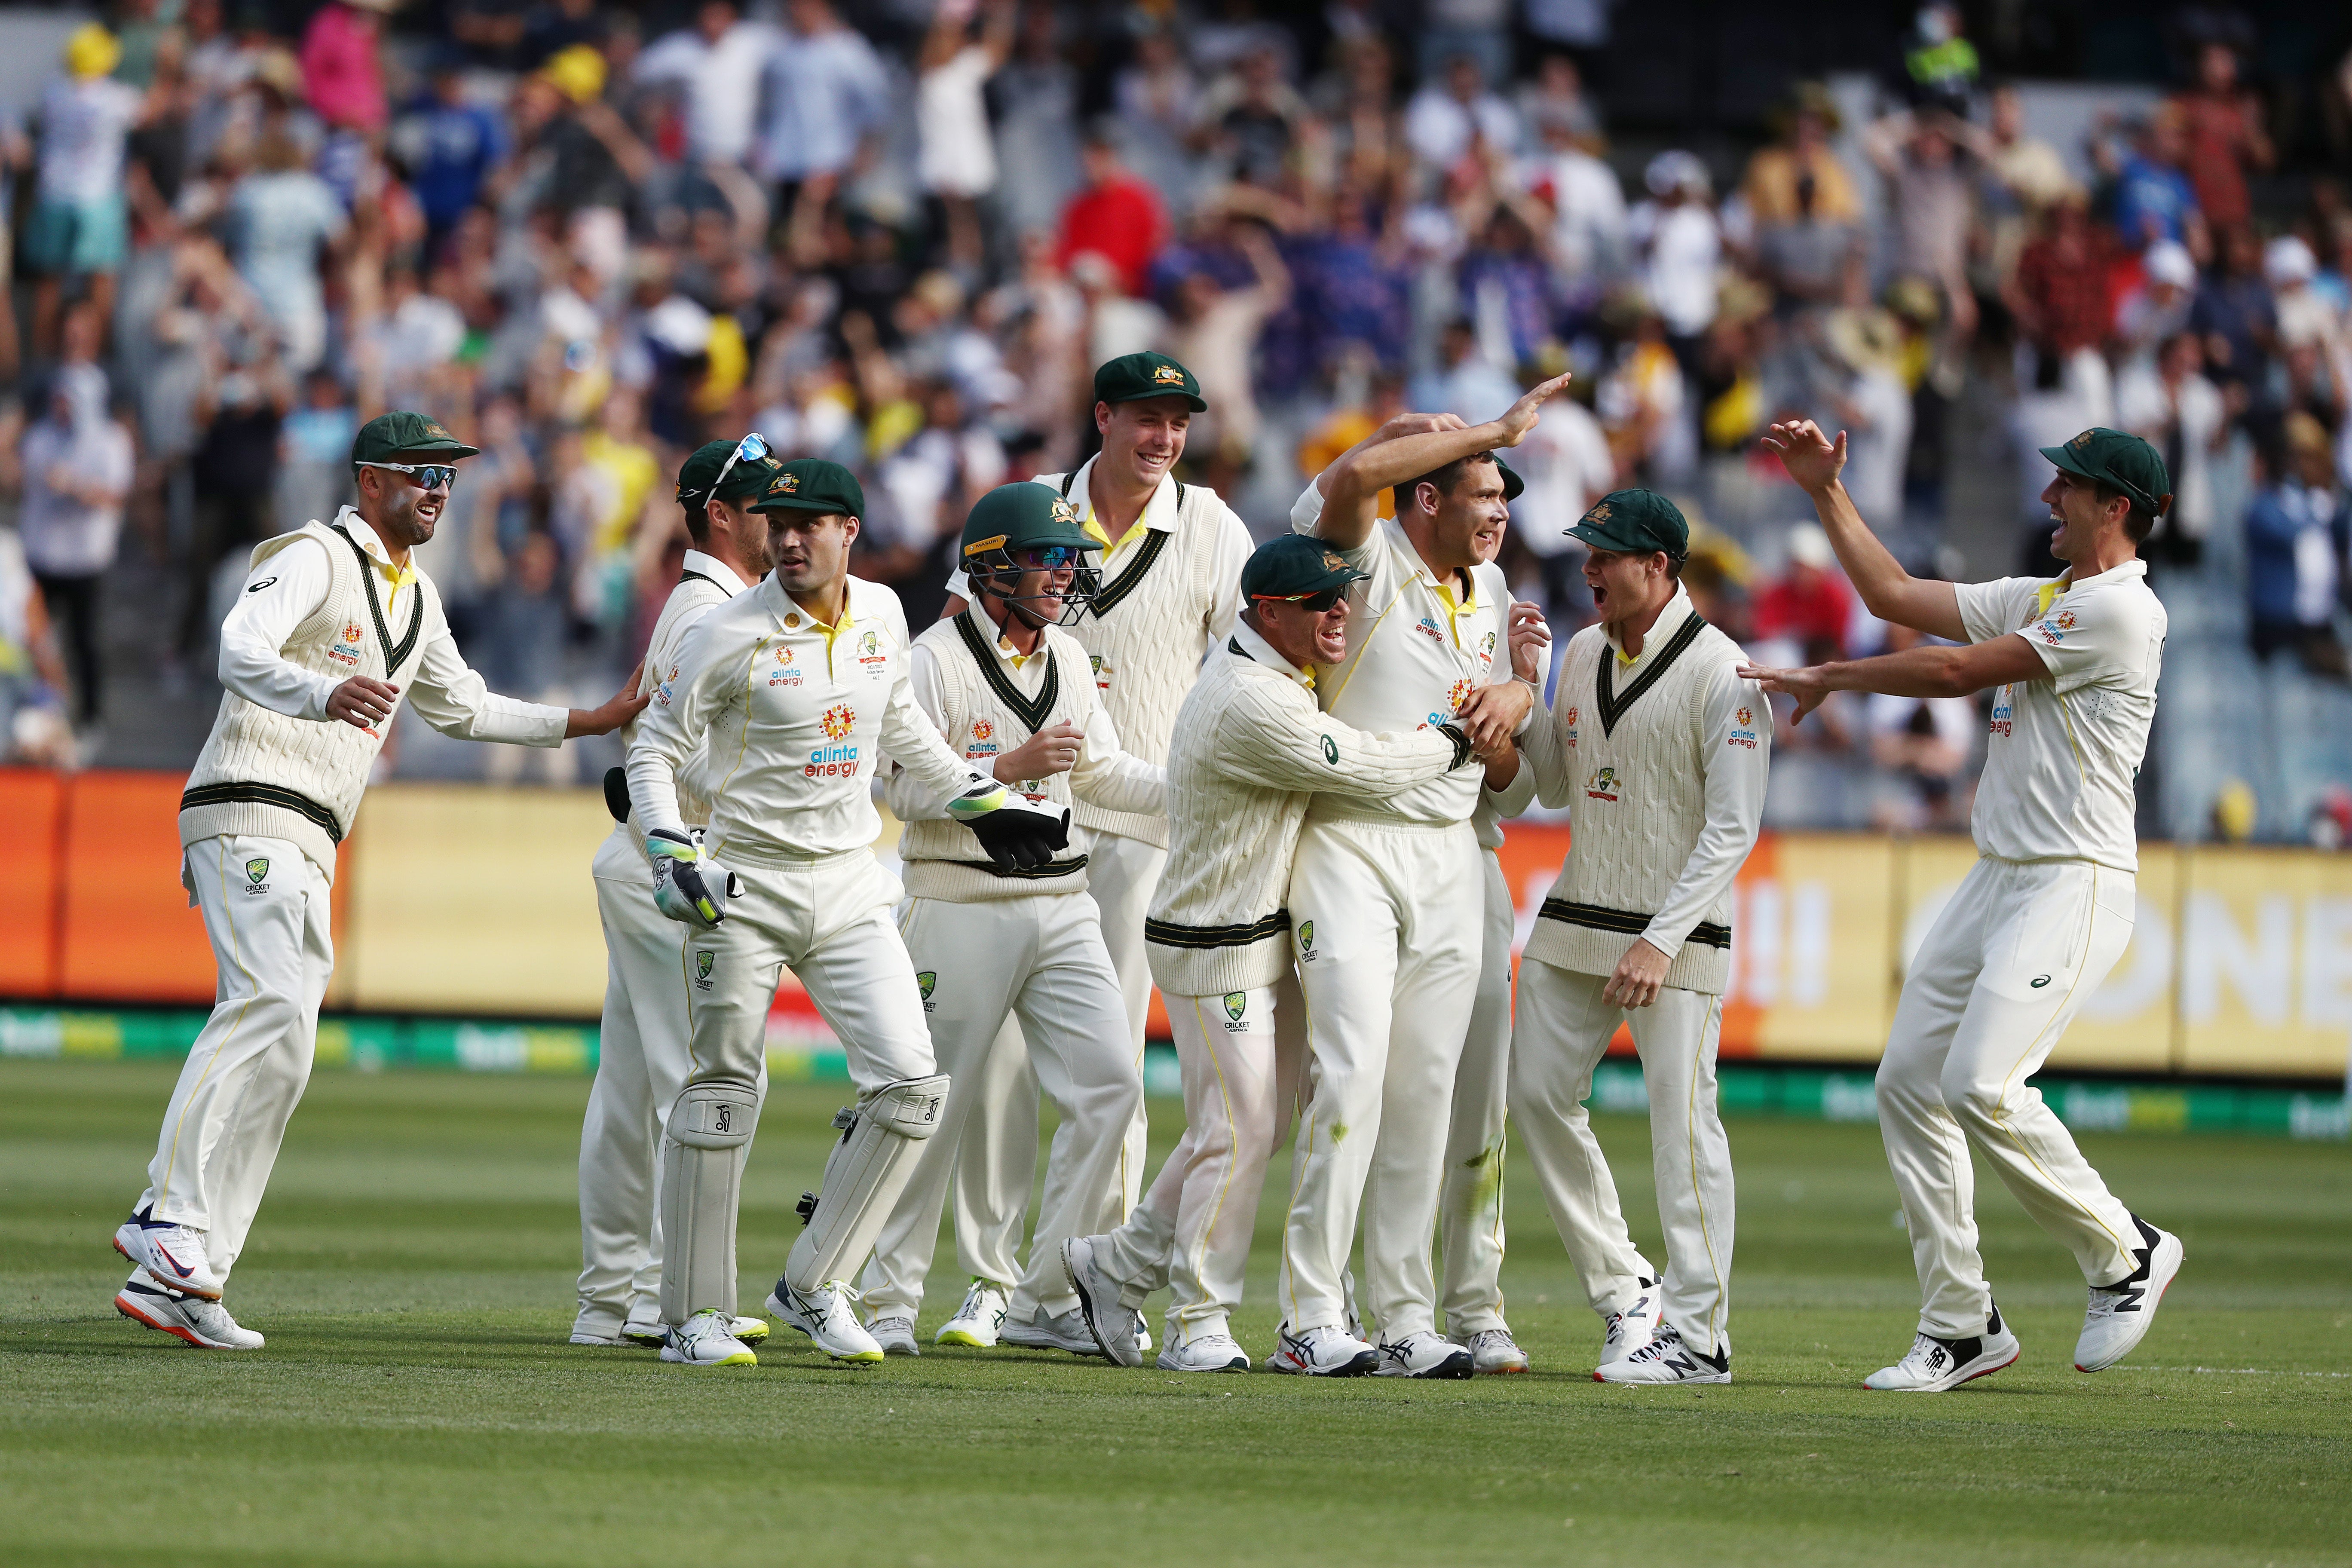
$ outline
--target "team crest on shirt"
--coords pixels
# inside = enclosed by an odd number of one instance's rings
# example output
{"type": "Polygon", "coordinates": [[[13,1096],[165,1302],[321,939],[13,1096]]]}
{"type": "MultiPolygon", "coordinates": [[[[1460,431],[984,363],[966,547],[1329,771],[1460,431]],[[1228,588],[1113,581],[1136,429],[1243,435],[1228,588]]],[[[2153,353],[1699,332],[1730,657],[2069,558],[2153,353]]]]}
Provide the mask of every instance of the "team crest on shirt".
{"type": "Polygon", "coordinates": [[[916,973],[920,998],[927,1012],[933,1011],[932,998],[937,980],[936,971],[922,971],[916,973]]]}
{"type": "Polygon", "coordinates": [[[797,687],[803,684],[803,674],[797,664],[796,650],[787,644],[780,643],[773,648],[773,658],[777,668],[771,672],[768,684],[771,689],[781,687],[797,687]]]}
{"type": "Polygon", "coordinates": [[[662,678],[654,693],[654,700],[666,708],[669,707],[673,700],[675,686],[680,668],[678,664],[673,663],[662,678]]]}
{"type": "Polygon", "coordinates": [[[995,755],[1000,749],[993,740],[995,727],[990,720],[983,718],[974,720],[971,727],[971,740],[964,754],[969,758],[995,755]]]}
{"type": "Polygon", "coordinates": [[[246,890],[250,894],[266,893],[268,889],[267,881],[270,862],[266,857],[247,860],[244,868],[248,879],[248,884],[246,890]]]}
{"type": "Polygon", "coordinates": [[[1247,1003],[1247,993],[1240,991],[1224,994],[1222,1002],[1228,1019],[1224,1026],[1227,1033],[1242,1033],[1247,1026],[1244,1020],[1247,1003]]]}
{"type": "Polygon", "coordinates": [[[708,992],[712,988],[710,978],[715,965],[715,952],[710,950],[698,950],[695,953],[695,984],[698,989],[708,992]]]}
{"type": "Polygon", "coordinates": [[[1478,650],[1478,655],[1482,667],[1490,667],[1493,661],[1497,644],[1496,632],[1489,631],[1482,637],[1478,650]]]}
{"type": "Polygon", "coordinates": [[[887,672],[888,660],[883,650],[877,631],[867,629],[860,637],[857,644],[857,656],[860,666],[870,679],[880,679],[887,672]]]}
{"type": "Polygon", "coordinates": [[[1312,920],[1302,921],[1297,929],[1301,961],[1312,962],[1318,956],[1314,949],[1315,923],[1312,920]]]}
{"type": "Polygon", "coordinates": [[[1617,771],[1612,767],[1604,767],[1597,770],[1589,777],[1586,791],[1588,798],[1612,803],[1619,801],[1621,785],[1617,771]]]}
{"type": "Polygon", "coordinates": [[[356,667],[361,661],[361,647],[364,635],[362,627],[355,622],[350,622],[341,632],[340,640],[327,648],[329,658],[348,667],[356,667]]]}
{"type": "Polygon", "coordinates": [[[1574,705],[1568,707],[1565,716],[1565,744],[1571,748],[1577,746],[1579,731],[1578,726],[1580,709],[1574,705]]]}
{"type": "Polygon", "coordinates": [[[1098,691],[1108,691],[1111,682],[1111,670],[1107,668],[1105,658],[1101,654],[1089,655],[1090,667],[1095,677],[1098,691]]]}

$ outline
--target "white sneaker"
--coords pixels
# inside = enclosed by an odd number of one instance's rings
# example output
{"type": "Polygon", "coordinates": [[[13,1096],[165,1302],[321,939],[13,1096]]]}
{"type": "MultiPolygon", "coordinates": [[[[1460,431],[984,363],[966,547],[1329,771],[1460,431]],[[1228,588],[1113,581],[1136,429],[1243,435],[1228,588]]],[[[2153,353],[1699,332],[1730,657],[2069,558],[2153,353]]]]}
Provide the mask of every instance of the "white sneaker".
{"type": "Polygon", "coordinates": [[[886,1356],[894,1355],[915,1357],[920,1354],[914,1332],[914,1319],[908,1315],[896,1313],[877,1318],[866,1325],[867,1331],[886,1356]]]}
{"type": "Polygon", "coordinates": [[[1252,1369],[1251,1360],[1229,1333],[1218,1332],[1200,1335],[1181,1343],[1171,1339],[1157,1356],[1156,1365],[1161,1370],[1194,1373],[1249,1373],[1252,1369]]]}
{"type": "Polygon", "coordinates": [[[143,1270],[158,1284],[178,1292],[216,1301],[222,1297],[226,1283],[214,1270],[205,1253],[205,1233],[185,1226],[152,1221],[150,1211],[140,1211],[120,1226],[113,1237],[113,1248],[143,1270]]]}
{"type": "Polygon", "coordinates": [[[1104,1352],[1081,1310],[1074,1308],[1055,1317],[1046,1317],[1040,1309],[1038,1317],[1025,1323],[1007,1318],[1000,1329],[1000,1342],[1028,1349],[1058,1349],[1084,1356],[1101,1356],[1104,1352]]]}
{"type": "Polygon", "coordinates": [[[732,1331],[736,1338],[747,1344],[757,1345],[764,1342],[771,1334],[771,1325],[765,1321],[756,1317],[738,1315],[732,1318],[732,1331]]]}
{"type": "Polygon", "coordinates": [[[1474,1357],[1470,1351],[1441,1337],[1433,1331],[1411,1333],[1397,1342],[1381,1342],[1377,1348],[1379,1359],[1374,1370],[1376,1375],[1428,1379],[1467,1379],[1473,1375],[1474,1357]]]}
{"type": "Polygon", "coordinates": [[[662,1362],[698,1367],[756,1365],[756,1354],[731,1332],[732,1315],[712,1308],[691,1313],[686,1323],[667,1331],[660,1352],[662,1362]]]}
{"type": "Polygon", "coordinates": [[[1143,1353],[1150,1353],[1153,1347],[1153,1339],[1150,1332],[1143,1313],[1139,1310],[1134,1313],[1136,1323],[1136,1340],[1138,1351],[1143,1353]]]}
{"type": "Polygon", "coordinates": [[[997,1345],[1008,1306],[1008,1292],[1003,1288],[975,1277],[957,1311],[935,1334],[935,1344],[986,1348],[997,1345]]]}
{"type": "Polygon", "coordinates": [[[2084,1323],[2074,1354],[2075,1370],[2088,1373],[2105,1370],[2128,1354],[2143,1339],[2164,1294],[2186,1258],[2179,1237],[2160,1230],[2134,1216],[2144,1244],[2132,1251],[2137,1264],[2133,1272],[2111,1286],[2091,1288],[2084,1323]]]}
{"type": "Polygon", "coordinates": [[[812,1291],[801,1292],[781,1278],[764,1305],[787,1326],[806,1334],[817,1347],[835,1359],[858,1365],[880,1363],[885,1352],[857,1321],[851,1306],[859,1294],[845,1281],[831,1281],[812,1291]]]}
{"type": "Polygon", "coordinates": [[[1623,1359],[1600,1366],[1592,1374],[1595,1381],[1616,1384],[1729,1384],[1732,1380],[1727,1352],[1711,1357],[1689,1348],[1671,1324],[1662,1324],[1650,1342],[1623,1359]]]}
{"type": "Polygon", "coordinates": [[[568,1343],[577,1346],[613,1347],[626,1342],[617,1334],[600,1334],[592,1330],[575,1328],[569,1337],[568,1343]]]}
{"type": "Polygon", "coordinates": [[[1316,1376],[1354,1376],[1370,1373],[1381,1358],[1378,1349],[1338,1326],[1319,1326],[1294,1334],[1286,1321],[1277,1330],[1279,1349],[1264,1363],[1265,1370],[1288,1374],[1316,1376]]]}
{"type": "Polygon", "coordinates": [[[207,1349],[257,1350],[265,1344],[264,1335],[239,1326],[226,1310],[216,1301],[173,1290],[161,1284],[144,1268],[136,1268],[113,1300],[118,1312],[150,1328],[174,1336],[190,1344],[207,1349]]]}
{"type": "Polygon", "coordinates": [[[1517,1346],[1507,1327],[1477,1331],[1470,1335],[1465,1345],[1472,1354],[1474,1373],[1483,1375],[1524,1373],[1529,1371],[1529,1361],[1525,1352],[1517,1346]]]}
{"type": "Polygon", "coordinates": [[[618,1336],[621,1342],[646,1348],[658,1349],[667,1342],[668,1331],[660,1322],[647,1323],[632,1321],[623,1325],[618,1336]]]}
{"type": "Polygon", "coordinates": [[[1061,1252],[1066,1275],[1077,1296],[1081,1315],[1102,1354],[1122,1367],[1140,1367],[1144,1356],[1137,1337],[1141,1326],[1139,1314],[1121,1302],[1118,1285],[1101,1273],[1095,1261],[1096,1239],[1091,1237],[1072,1237],[1063,1243],[1061,1252]]]}
{"type": "Polygon", "coordinates": [[[1663,1294],[1661,1282],[1655,1279],[1641,1280],[1642,1293],[1628,1308],[1604,1316],[1604,1342],[1596,1365],[1605,1365],[1630,1356],[1654,1339],[1661,1323],[1663,1294]]]}
{"type": "Polygon", "coordinates": [[[2019,1340],[2005,1327],[1995,1305],[1990,1316],[1984,1335],[1948,1341],[1919,1331],[1911,1350],[1895,1364],[1874,1373],[1864,1381],[1865,1388],[1877,1391],[1940,1393],[2012,1365],[2022,1353],[2019,1340]]]}

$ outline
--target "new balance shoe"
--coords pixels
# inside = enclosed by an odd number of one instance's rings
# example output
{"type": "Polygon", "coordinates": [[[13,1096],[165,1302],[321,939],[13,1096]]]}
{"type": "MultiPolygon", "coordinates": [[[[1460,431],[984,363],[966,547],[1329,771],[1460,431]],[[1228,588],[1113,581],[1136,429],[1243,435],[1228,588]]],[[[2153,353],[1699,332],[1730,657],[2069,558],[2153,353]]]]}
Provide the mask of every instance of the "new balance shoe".
{"type": "Polygon", "coordinates": [[[167,1289],[143,1268],[136,1268],[113,1300],[118,1312],[151,1329],[170,1334],[190,1344],[205,1349],[257,1350],[266,1343],[263,1334],[241,1327],[219,1302],[167,1289]]]}
{"type": "Polygon", "coordinates": [[[1158,1369],[1188,1373],[1249,1373],[1252,1369],[1251,1360],[1229,1333],[1208,1333],[1180,1342],[1171,1339],[1159,1353],[1156,1362],[1158,1369]]]}
{"type": "Polygon", "coordinates": [[[2002,1322],[1996,1305],[1991,1310],[1984,1335],[1946,1340],[1921,1331],[1916,1334],[1914,1345],[1900,1362],[1868,1376],[1864,1386],[1877,1391],[1935,1393],[1947,1391],[2012,1365],[2022,1353],[2019,1340],[2002,1322]]]}
{"type": "Polygon", "coordinates": [[[2144,1245],[2132,1250],[2137,1267],[2131,1273],[2111,1286],[2091,1288],[2084,1324],[2074,1354],[2075,1370],[2088,1373],[2105,1370],[2128,1354],[2143,1339],[2165,1292],[2186,1258],[2179,1237],[2160,1230],[2133,1215],[2144,1245]]]}
{"type": "Polygon", "coordinates": [[[917,1357],[920,1354],[914,1332],[915,1324],[912,1316],[894,1313],[874,1319],[866,1325],[867,1331],[887,1357],[892,1355],[917,1357]]]}
{"type": "Polygon", "coordinates": [[[766,1309],[787,1326],[803,1333],[820,1349],[834,1359],[858,1365],[878,1364],[885,1359],[882,1349],[856,1319],[852,1305],[859,1294],[845,1281],[830,1281],[808,1292],[798,1291],[781,1278],[765,1302],[766,1309]]]}
{"type": "Polygon", "coordinates": [[[1376,1375],[1425,1379],[1466,1379],[1474,1375],[1474,1352],[1439,1336],[1433,1331],[1411,1333],[1395,1342],[1382,1342],[1377,1348],[1378,1360],[1374,1369],[1376,1375]]]}
{"type": "Polygon", "coordinates": [[[223,1294],[226,1281],[213,1269],[206,1254],[204,1232],[181,1225],[152,1220],[152,1210],[142,1210],[120,1226],[113,1238],[114,1249],[149,1274],[156,1283],[181,1293],[217,1301],[223,1294]]]}
{"type": "Polygon", "coordinates": [[[1597,1366],[1624,1359],[1648,1343],[1655,1335],[1661,1321],[1663,1290],[1657,1279],[1642,1279],[1642,1293],[1631,1306],[1604,1316],[1604,1341],[1597,1366]]]}
{"type": "Polygon", "coordinates": [[[1602,1365],[1592,1373],[1595,1381],[1614,1384],[1729,1384],[1732,1380],[1727,1352],[1710,1356],[1689,1348],[1671,1324],[1661,1324],[1654,1337],[1646,1345],[1618,1361],[1602,1365]]]}
{"type": "Polygon", "coordinates": [[[937,1344],[984,1348],[997,1345],[1008,1306],[1008,1293],[1003,1288],[975,1277],[956,1313],[939,1330],[934,1338],[937,1344]]]}
{"type": "Polygon", "coordinates": [[[1315,1326],[1295,1335],[1286,1321],[1277,1330],[1278,1350],[1264,1363],[1266,1371],[1289,1374],[1324,1377],[1365,1375],[1371,1373],[1381,1358],[1379,1351],[1371,1344],[1337,1326],[1315,1326]]]}
{"type": "Polygon", "coordinates": [[[1061,1350],[1083,1356],[1101,1356],[1104,1352],[1080,1308],[1073,1308],[1056,1316],[1047,1316],[1040,1308],[1033,1320],[1024,1321],[1007,1317],[1000,1329],[999,1342],[1027,1349],[1061,1350]]]}
{"type": "Polygon", "coordinates": [[[660,1352],[662,1362],[698,1367],[756,1365],[756,1353],[732,1333],[732,1316],[717,1309],[708,1309],[691,1314],[684,1324],[667,1331],[660,1352]]]}
{"type": "Polygon", "coordinates": [[[1140,1367],[1144,1356],[1138,1337],[1142,1326],[1139,1312],[1121,1302],[1119,1286],[1102,1273],[1096,1263],[1096,1242],[1092,1237],[1071,1237],[1062,1244],[1061,1252],[1065,1273],[1078,1299],[1079,1311],[1102,1354],[1122,1367],[1140,1367]]]}
{"type": "Polygon", "coordinates": [[[1517,1346],[1507,1327],[1476,1331],[1470,1335],[1465,1347],[1472,1353],[1473,1373],[1482,1375],[1525,1373],[1529,1371],[1529,1361],[1525,1352],[1517,1346]]]}

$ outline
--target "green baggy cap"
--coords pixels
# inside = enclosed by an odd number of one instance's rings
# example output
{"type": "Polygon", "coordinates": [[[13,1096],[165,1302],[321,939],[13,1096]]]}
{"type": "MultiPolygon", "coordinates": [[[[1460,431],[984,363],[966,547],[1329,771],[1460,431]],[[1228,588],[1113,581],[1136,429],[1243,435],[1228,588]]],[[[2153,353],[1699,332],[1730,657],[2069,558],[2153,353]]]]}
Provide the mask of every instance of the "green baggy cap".
{"type": "Polygon", "coordinates": [[[2139,436],[2106,427],[2091,427],[2060,446],[2039,448],[2042,455],[2063,471],[2115,487],[2152,515],[2162,515],[2171,502],[2170,481],[2161,456],[2150,443],[2139,436]]]}
{"type": "Polygon", "coordinates": [[[698,509],[709,500],[739,500],[764,494],[780,465],[772,458],[748,458],[728,466],[740,442],[721,440],[704,444],[688,456],[677,472],[676,498],[681,505],[698,509]],[[713,489],[723,470],[725,477],[723,486],[714,495],[713,489]]]}
{"type": "Polygon", "coordinates": [[[750,510],[756,511],[802,510],[863,518],[865,502],[862,487],[856,475],[841,464],[824,459],[803,458],[782,463],[770,472],[766,490],[750,510]]]}
{"type": "Polygon", "coordinates": [[[411,458],[463,458],[478,455],[479,448],[458,441],[440,422],[414,411],[393,411],[379,416],[361,426],[354,439],[351,459],[353,464],[393,462],[411,458]]]}
{"type": "Polygon", "coordinates": [[[1355,568],[1322,540],[1295,533],[1279,536],[1256,548],[1244,565],[1240,580],[1244,598],[1288,599],[1309,596],[1334,588],[1343,588],[1370,575],[1355,568]]]}
{"type": "Polygon", "coordinates": [[[1105,363],[1094,374],[1093,389],[1096,401],[1113,404],[1166,395],[1183,396],[1193,412],[1202,412],[1208,408],[1193,374],[1173,358],[1152,350],[1120,356],[1105,363]]]}
{"type": "Polygon", "coordinates": [[[1626,489],[1607,494],[1565,532],[1593,548],[1625,553],[1664,552],[1677,562],[1688,557],[1688,523],[1675,503],[1662,494],[1647,489],[1626,489]]]}

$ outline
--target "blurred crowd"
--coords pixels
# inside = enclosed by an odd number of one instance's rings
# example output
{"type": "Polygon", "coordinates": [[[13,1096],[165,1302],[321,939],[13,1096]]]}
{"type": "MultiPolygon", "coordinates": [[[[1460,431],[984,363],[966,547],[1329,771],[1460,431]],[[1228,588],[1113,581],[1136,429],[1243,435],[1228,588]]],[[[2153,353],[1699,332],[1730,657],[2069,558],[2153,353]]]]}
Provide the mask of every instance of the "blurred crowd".
{"type": "MultiPolygon", "coordinates": [[[[2284,156],[2244,19],[2204,6],[2172,29],[2175,78],[2056,143],[2035,133],[2032,90],[1987,79],[1958,8],[1927,5],[1880,78],[1793,83],[1747,146],[1691,149],[1650,126],[1617,140],[1590,80],[1610,35],[1609,0],[1332,0],[1309,7],[1203,0],[768,0],[625,7],[597,0],[450,0],[429,16],[362,0],[291,12],[239,0],[119,0],[105,20],[68,31],[44,89],[0,114],[15,310],[0,312],[0,379],[22,388],[0,437],[16,526],[0,530],[0,740],[19,759],[87,760],[108,721],[106,583],[135,556],[164,597],[137,607],[138,679],[203,701],[215,627],[252,542],[339,505],[356,425],[387,406],[423,409],[478,447],[425,560],[469,656],[499,690],[558,702],[627,667],[676,575],[686,536],[670,487],[683,452],[744,429],[857,470],[871,507],[855,570],[899,588],[914,625],[935,614],[963,510],[990,486],[1084,458],[1091,366],[1151,346],[1192,368],[1212,407],[1192,426],[1184,471],[1271,533],[1307,476],[1402,407],[1492,417],[1534,380],[1572,367],[1577,381],[1529,439],[1506,566],[1564,634],[1591,615],[1568,525],[1602,491],[1637,482],[1672,491],[1702,526],[1690,579],[1705,610],[1769,664],[1888,647],[1755,436],[1801,414],[1850,432],[1849,489],[1915,570],[1958,571],[1962,533],[2000,535],[1986,570],[2044,570],[2042,447],[2098,423],[2140,431],[2165,450],[2179,499],[2149,550],[2160,584],[2197,571],[2218,540],[2242,567],[2243,636],[2254,657],[2341,682],[2352,426],[2352,221],[2340,152],[2284,156]]],[[[1783,737],[1770,819],[1788,825],[1947,827],[1964,822],[1984,726],[1972,702],[1859,699],[1783,737]]],[[[2326,75],[2326,124],[2352,127],[2351,59],[2326,75]]]]}

